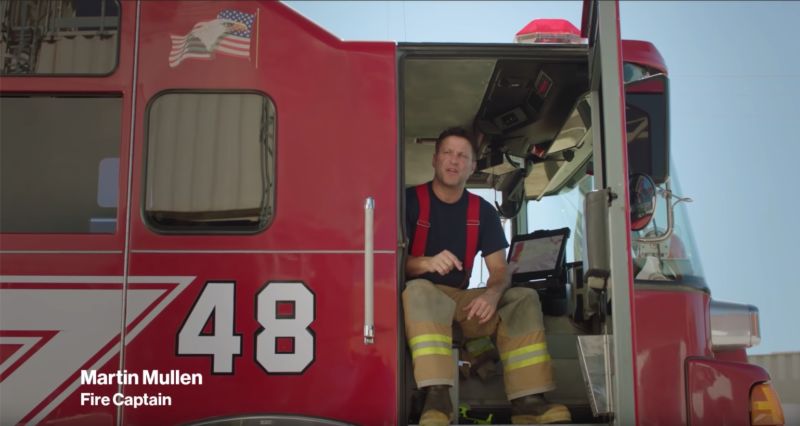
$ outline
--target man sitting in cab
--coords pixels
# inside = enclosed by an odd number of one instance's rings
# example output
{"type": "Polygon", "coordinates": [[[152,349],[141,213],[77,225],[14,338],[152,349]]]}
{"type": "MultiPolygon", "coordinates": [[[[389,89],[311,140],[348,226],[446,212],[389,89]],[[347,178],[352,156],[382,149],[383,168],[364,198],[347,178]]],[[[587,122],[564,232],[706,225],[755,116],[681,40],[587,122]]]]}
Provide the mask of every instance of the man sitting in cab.
{"type": "Polygon", "coordinates": [[[572,419],[565,405],[547,403],[540,394],[554,389],[550,357],[547,350],[541,307],[537,293],[533,289],[519,287],[509,288],[511,269],[505,259],[505,250],[508,246],[497,212],[488,202],[465,190],[466,181],[476,168],[477,145],[471,134],[461,128],[450,128],[441,133],[436,142],[433,158],[434,177],[432,181],[407,190],[406,222],[411,238],[411,249],[404,268],[409,280],[403,293],[405,326],[413,361],[414,376],[418,387],[426,389],[427,393],[420,421],[420,425],[447,425],[453,418],[453,409],[448,389],[454,384],[454,369],[451,346],[453,321],[457,321],[467,339],[496,335],[496,344],[503,364],[506,395],[511,403],[512,423],[518,424],[568,422],[572,419]],[[489,274],[485,288],[467,289],[474,258],[479,250],[483,255],[489,274]]]}

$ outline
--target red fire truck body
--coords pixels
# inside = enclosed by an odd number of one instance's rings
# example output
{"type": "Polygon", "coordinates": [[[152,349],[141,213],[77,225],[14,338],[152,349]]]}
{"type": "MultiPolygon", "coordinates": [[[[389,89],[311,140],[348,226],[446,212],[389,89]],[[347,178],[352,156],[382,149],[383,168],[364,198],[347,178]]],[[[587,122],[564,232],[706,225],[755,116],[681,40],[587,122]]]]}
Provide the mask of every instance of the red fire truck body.
{"type": "MultiPolygon", "coordinates": [[[[409,355],[403,337],[401,296],[408,229],[403,228],[404,188],[420,177],[411,165],[426,141],[405,142],[411,136],[430,135],[412,108],[423,101],[443,106],[436,94],[425,100],[425,75],[465,58],[464,76],[487,63],[510,71],[529,63],[553,63],[553,71],[536,81],[543,124],[539,126],[527,106],[513,114],[544,135],[530,146],[551,142],[582,92],[593,92],[594,149],[594,189],[609,189],[607,237],[601,241],[609,262],[603,286],[585,289],[601,300],[591,335],[606,337],[609,405],[591,421],[624,424],[751,424],[753,388],[770,380],[764,369],[746,363],[743,344],[713,345],[713,303],[706,285],[635,279],[638,268],[631,252],[641,234],[631,233],[623,61],[656,74],[667,74],[662,58],[648,43],[620,42],[616,4],[586,2],[580,44],[541,48],[533,45],[399,45],[387,42],[342,42],[283,4],[265,1],[186,2],[123,2],[117,6],[114,65],[102,72],[12,72],[7,57],[2,79],[3,129],[32,116],[28,132],[41,131],[54,140],[97,126],[112,133],[91,136],[88,143],[109,146],[109,152],[91,152],[93,162],[73,164],[66,161],[94,148],[39,145],[33,136],[14,149],[19,135],[3,133],[3,233],[0,242],[0,424],[185,424],[249,418],[267,425],[297,422],[370,425],[414,423],[409,355]],[[59,222],[73,204],[69,181],[89,172],[112,195],[78,225],[59,222]],[[562,90],[558,73],[579,69],[582,81],[562,90]],[[96,159],[118,158],[115,172],[105,176],[96,159]],[[52,105],[64,105],[57,114],[82,116],[51,123],[52,105]],[[195,207],[229,196],[220,208],[195,207]],[[244,146],[244,134],[255,134],[260,144],[244,146]],[[254,176],[256,191],[247,192],[242,182],[254,176]],[[550,95],[563,98],[558,107],[548,105],[550,95]],[[34,165],[18,165],[26,159],[41,159],[34,165]]],[[[492,123],[493,106],[481,87],[473,117],[492,123]]],[[[628,88],[628,93],[665,93],[665,81],[628,88]]],[[[498,99],[512,99],[517,82],[509,77],[495,92],[498,99]]],[[[487,141],[515,131],[509,130],[484,131],[487,141]]],[[[482,80],[501,81],[490,65],[482,80]]],[[[516,221],[515,234],[530,232],[516,221]]]]}

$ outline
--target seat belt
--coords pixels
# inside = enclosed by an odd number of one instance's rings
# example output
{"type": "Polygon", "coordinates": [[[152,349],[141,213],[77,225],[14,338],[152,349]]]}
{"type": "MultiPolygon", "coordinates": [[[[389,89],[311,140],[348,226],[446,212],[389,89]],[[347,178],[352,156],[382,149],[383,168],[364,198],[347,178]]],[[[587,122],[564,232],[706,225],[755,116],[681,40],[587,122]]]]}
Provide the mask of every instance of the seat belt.
{"type": "MultiPolygon", "coordinates": [[[[480,221],[480,200],[478,196],[471,193],[467,192],[468,196],[467,218],[466,225],[466,247],[463,265],[465,273],[465,281],[462,285],[462,288],[466,288],[471,273],[475,255],[477,254],[477,249],[480,221]]],[[[417,257],[424,256],[427,242],[428,233],[431,226],[430,221],[430,196],[427,183],[419,185],[415,188],[419,206],[419,214],[415,229],[414,238],[410,252],[410,255],[417,257]]]]}

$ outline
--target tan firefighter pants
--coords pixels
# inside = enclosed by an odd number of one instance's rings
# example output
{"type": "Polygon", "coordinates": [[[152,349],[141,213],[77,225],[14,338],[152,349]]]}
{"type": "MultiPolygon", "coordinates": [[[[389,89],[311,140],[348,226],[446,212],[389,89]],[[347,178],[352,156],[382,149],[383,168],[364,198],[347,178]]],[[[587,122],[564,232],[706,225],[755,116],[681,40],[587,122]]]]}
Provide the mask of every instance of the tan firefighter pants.
{"type": "Polygon", "coordinates": [[[537,293],[532,289],[516,287],[507,289],[499,302],[497,312],[487,323],[479,324],[477,318],[467,321],[464,307],[483,293],[485,289],[462,290],[442,285],[436,285],[426,279],[415,279],[407,283],[403,295],[405,326],[409,345],[412,355],[415,379],[419,388],[434,385],[454,385],[454,368],[452,354],[452,322],[459,321],[465,338],[475,338],[497,334],[496,342],[504,368],[505,389],[509,400],[532,394],[538,394],[555,388],[552,376],[550,357],[547,351],[540,303],[537,293]]]}

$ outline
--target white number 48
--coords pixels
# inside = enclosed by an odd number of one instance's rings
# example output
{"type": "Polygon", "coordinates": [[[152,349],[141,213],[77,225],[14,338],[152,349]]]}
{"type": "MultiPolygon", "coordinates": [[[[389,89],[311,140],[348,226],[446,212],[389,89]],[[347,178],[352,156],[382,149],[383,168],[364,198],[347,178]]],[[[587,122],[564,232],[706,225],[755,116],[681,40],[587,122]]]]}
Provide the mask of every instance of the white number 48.
{"type": "MultiPolygon", "coordinates": [[[[315,336],[310,326],[315,316],[314,294],[301,282],[273,282],[267,284],[256,296],[256,316],[261,328],[256,334],[255,360],[266,372],[272,374],[300,374],[313,362],[315,354],[315,336]]],[[[208,282],[196,301],[179,332],[177,342],[177,355],[203,355],[212,357],[212,374],[233,374],[233,358],[242,354],[242,336],[235,333],[235,282],[208,282]],[[210,330],[205,326],[213,319],[210,330]]]]}

